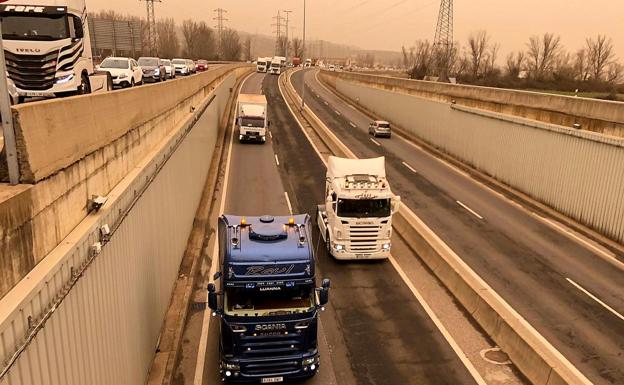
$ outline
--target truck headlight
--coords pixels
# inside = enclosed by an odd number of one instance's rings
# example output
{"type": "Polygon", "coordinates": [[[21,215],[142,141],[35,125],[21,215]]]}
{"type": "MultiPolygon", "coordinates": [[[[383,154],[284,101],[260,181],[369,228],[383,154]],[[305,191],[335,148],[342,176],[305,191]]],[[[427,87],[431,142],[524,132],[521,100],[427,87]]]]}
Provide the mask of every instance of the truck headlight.
{"type": "Polygon", "coordinates": [[[310,365],[315,363],[316,359],[315,357],[313,357],[309,358],[303,359],[302,364],[304,366],[310,365]]]}
{"type": "Polygon", "coordinates": [[[72,73],[70,74],[63,76],[57,78],[56,81],[57,84],[61,84],[66,83],[74,79],[74,74],[72,73]]]}
{"type": "Polygon", "coordinates": [[[385,243],[383,244],[382,245],[382,250],[386,251],[390,250],[391,247],[391,243],[385,243]]]}
{"type": "Polygon", "coordinates": [[[231,325],[230,325],[233,332],[238,333],[243,333],[247,331],[247,328],[243,325],[237,325],[233,324],[231,325]]]}
{"type": "Polygon", "coordinates": [[[338,244],[334,244],[334,249],[339,252],[344,251],[345,249],[344,245],[338,244]]]}

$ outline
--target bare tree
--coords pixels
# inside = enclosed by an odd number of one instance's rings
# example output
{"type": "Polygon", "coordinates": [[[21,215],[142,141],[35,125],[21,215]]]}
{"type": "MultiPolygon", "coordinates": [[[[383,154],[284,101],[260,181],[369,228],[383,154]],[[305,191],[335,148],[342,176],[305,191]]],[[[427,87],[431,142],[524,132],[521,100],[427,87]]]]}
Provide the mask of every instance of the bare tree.
{"type": "Polygon", "coordinates": [[[531,37],[527,45],[528,49],[527,53],[529,70],[535,79],[542,79],[546,76],[547,72],[551,72],[555,59],[562,49],[560,36],[557,36],[551,33],[545,33],[542,37],[535,35],[531,37]]]}
{"type": "Polygon", "coordinates": [[[251,61],[253,60],[252,53],[252,44],[251,37],[247,36],[243,45],[243,52],[244,60],[247,61],[251,61]]]}
{"type": "Polygon", "coordinates": [[[483,62],[483,75],[487,77],[492,77],[501,72],[496,66],[498,55],[500,48],[500,44],[495,43],[491,44],[484,58],[483,62]]]}
{"type": "Polygon", "coordinates": [[[183,20],[182,29],[185,44],[184,55],[192,59],[214,59],[217,57],[216,50],[216,42],[213,30],[204,22],[197,22],[190,20],[183,20]]]}
{"type": "Polygon", "coordinates": [[[404,47],[402,48],[403,56],[403,64],[406,69],[408,74],[411,79],[423,79],[428,73],[431,68],[432,60],[432,46],[430,42],[426,40],[418,40],[415,45],[408,50],[404,47]]]}
{"type": "Polygon", "coordinates": [[[480,76],[482,72],[485,60],[484,60],[486,55],[489,48],[489,41],[490,39],[486,31],[482,30],[475,33],[471,33],[468,39],[468,44],[469,52],[471,60],[471,69],[472,75],[475,79],[480,76]]]}
{"type": "Polygon", "coordinates": [[[606,69],[614,60],[615,57],[612,40],[604,35],[598,35],[595,40],[591,38],[586,39],[587,51],[587,56],[590,70],[594,80],[602,80],[606,69]]]}
{"type": "Polygon", "coordinates": [[[374,54],[370,53],[362,53],[357,55],[356,59],[359,64],[365,67],[372,68],[374,67],[375,62],[375,58],[374,54]]]}
{"type": "Polygon", "coordinates": [[[525,54],[522,50],[514,54],[513,52],[508,55],[506,59],[506,72],[508,77],[514,78],[518,78],[525,65],[525,54]]]}
{"type": "Polygon", "coordinates": [[[303,52],[303,42],[302,40],[298,38],[294,38],[291,43],[292,48],[293,56],[296,57],[302,58],[304,53],[303,52]]]}
{"type": "Polygon", "coordinates": [[[158,54],[163,57],[170,58],[178,56],[180,49],[180,43],[177,35],[175,21],[171,18],[158,20],[156,27],[158,38],[158,54]]]}
{"type": "Polygon", "coordinates": [[[228,61],[236,61],[240,60],[242,49],[238,32],[232,29],[228,28],[223,31],[221,44],[222,50],[222,59],[228,61]]]}
{"type": "Polygon", "coordinates": [[[624,65],[614,61],[612,61],[608,66],[606,72],[607,73],[606,78],[607,82],[613,84],[618,84],[624,81],[624,65]]]}
{"type": "Polygon", "coordinates": [[[580,81],[584,81],[588,80],[590,76],[590,72],[586,49],[581,49],[576,52],[574,60],[575,79],[580,81]]]}

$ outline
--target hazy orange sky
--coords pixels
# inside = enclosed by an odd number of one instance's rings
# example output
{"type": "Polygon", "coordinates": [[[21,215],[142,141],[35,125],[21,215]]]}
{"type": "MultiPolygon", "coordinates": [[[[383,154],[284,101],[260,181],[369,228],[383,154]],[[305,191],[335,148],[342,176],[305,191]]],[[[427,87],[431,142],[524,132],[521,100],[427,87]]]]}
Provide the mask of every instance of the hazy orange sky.
{"type": "MultiPolygon", "coordinates": [[[[624,59],[624,0],[454,0],[455,38],[463,44],[471,31],[486,29],[501,46],[501,57],[511,50],[523,49],[529,35],[550,32],[560,34],[565,47],[573,51],[583,45],[585,37],[604,33],[612,38],[620,59],[624,59]]],[[[344,43],[370,49],[400,50],[402,45],[409,45],[418,39],[433,39],[440,0],[307,0],[308,38],[344,43]]],[[[303,0],[164,0],[156,5],[156,17],[174,17],[178,22],[187,18],[209,21],[211,25],[215,24],[213,9],[220,7],[228,10],[226,25],[236,29],[268,35],[272,34],[272,18],[280,10],[293,10],[290,16],[293,35],[300,36],[302,31],[303,0]]],[[[145,16],[145,3],[137,0],[86,0],[90,10],[113,9],[119,12],[145,16]]]]}

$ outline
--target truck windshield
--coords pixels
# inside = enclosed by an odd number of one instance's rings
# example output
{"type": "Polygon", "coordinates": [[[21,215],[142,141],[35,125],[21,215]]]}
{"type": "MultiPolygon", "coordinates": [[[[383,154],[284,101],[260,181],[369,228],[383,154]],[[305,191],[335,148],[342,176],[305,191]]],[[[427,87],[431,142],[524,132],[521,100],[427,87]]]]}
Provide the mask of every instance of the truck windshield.
{"type": "Polygon", "coordinates": [[[391,206],[390,199],[373,199],[367,200],[345,199],[338,199],[337,208],[337,216],[347,218],[387,217],[391,215],[391,206]]]}
{"type": "Polygon", "coordinates": [[[258,60],[257,65],[261,66],[265,66],[266,64],[266,62],[260,61],[259,62],[258,60]]]}
{"type": "Polygon", "coordinates": [[[122,69],[128,69],[129,67],[129,60],[125,59],[119,59],[107,58],[100,64],[100,68],[122,69]]]}
{"type": "Polygon", "coordinates": [[[271,67],[275,68],[280,67],[280,63],[273,63],[272,62],[271,67]]]}
{"type": "Polygon", "coordinates": [[[242,117],[241,120],[241,126],[244,127],[264,127],[264,118],[258,117],[259,118],[253,117],[242,117]]]}
{"type": "Polygon", "coordinates": [[[67,15],[62,14],[60,15],[4,15],[0,17],[2,25],[2,38],[8,40],[59,40],[69,38],[69,29],[67,15]]]}
{"type": "Polygon", "coordinates": [[[299,285],[291,288],[281,287],[277,290],[271,290],[261,291],[257,288],[253,289],[239,288],[228,288],[225,290],[224,303],[225,314],[235,316],[269,316],[295,314],[309,311],[315,305],[315,299],[314,290],[312,286],[299,285]]]}

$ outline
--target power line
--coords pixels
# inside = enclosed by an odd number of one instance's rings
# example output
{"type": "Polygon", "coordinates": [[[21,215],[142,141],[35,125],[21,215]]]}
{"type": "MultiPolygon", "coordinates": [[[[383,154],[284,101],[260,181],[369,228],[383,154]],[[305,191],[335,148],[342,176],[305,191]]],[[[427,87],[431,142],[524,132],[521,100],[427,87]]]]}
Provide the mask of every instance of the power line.
{"type": "Polygon", "coordinates": [[[212,11],[218,15],[212,19],[217,21],[217,25],[214,27],[217,29],[218,37],[218,47],[220,56],[224,55],[223,54],[223,39],[224,21],[228,21],[230,19],[224,18],[224,14],[228,11],[222,8],[217,8],[212,11]]]}
{"type": "Polygon", "coordinates": [[[289,16],[292,11],[290,10],[283,10],[282,13],[283,11],[286,15],[285,24],[286,35],[285,46],[285,57],[289,58],[288,57],[289,39],[289,16]]]}
{"type": "Polygon", "coordinates": [[[146,2],[147,15],[148,37],[148,42],[150,54],[155,55],[157,50],[157,37],[156,22],[154,8],[154,2],[161,2],[161,0],[139,0],[146,2]]]}
{"type": "Polygon", "coordinates": [[[276,22],[272,24],[271,25],[271,26],[277,28],[273,31],[276,35],[275,50],[275,55],[277,56],[280,50],[279,48],[282,35],[282,30],[284,18],[281,15],[281,11],[277,11],[277,16],[272,17],[272,19],[276,20],[276,22]]]}
{"type": "Polygon", "coordinates": [[[436,54],[437,63],[436,64],[437,75],[441,81],[448,81],[448,74],[450,57],[453,47],[453,0],[441,0],[433,47],[436,54]]]}

